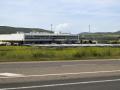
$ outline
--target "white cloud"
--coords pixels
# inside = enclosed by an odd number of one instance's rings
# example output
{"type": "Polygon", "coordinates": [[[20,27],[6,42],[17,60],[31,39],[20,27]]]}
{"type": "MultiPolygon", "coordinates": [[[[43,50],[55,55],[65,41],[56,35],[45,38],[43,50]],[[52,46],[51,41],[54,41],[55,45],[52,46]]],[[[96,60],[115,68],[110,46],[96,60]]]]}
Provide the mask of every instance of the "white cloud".
{"type": "Polygon", "coordinates": [[[57,32],[62,32],[60,31],[65,32],[67,31],[68,33],[69,28],[70,30],[71,24],[69,23],[61,23],[63,24],[58,24],[55,28],[56,33],[57,32]]]}
{"type": "Polygon", "coordinates": [[[71,9],[75,9],[79,8],[79,10],[89,10],[93,9],[91,10],[105,9],[115,6],[119,6],[120,1],[118,0],[62,0],[63,4],[65,4],[64,7],[66,7],[70,9],[73,8],[71,9]]]}
{"type": "Polygon", "coordinates": [[[98,25],[97,29],[93,31],[102,30],[115,30],[113,29],[117,28],[110,25],[115,25],[119,23],[120,19],[120,0],[1,0],[0,7],[0,24],[3,25],[10,25],[22,27],[40,27],[40,29],[42,25],[42,28],[50,29],[50,26],[48,26],[52,23],[55,25],[54,30],[58,32],[58,31],[65,32],[70,32],[74,33],[84,31],[82,32],[88,31],[88,24],[98,25]],[[60,22],[64,22],[60,24],[59,25],[60,22]]]}
{"type": "Polygon", "coordinates": [[[93,0],[95,3],[100,4],[114,4],[118,2],[118,0],[93,0]]]}
{"type": "Polygon", "coordinates": [[[113,4],[119,2],[119,0],[61,0],[62,2],[67,3],[74,3],[72,4],[76,3],[81,4],[79,3],[84,4],[88,4],[86,3],[92,4],[90,3],[97,4],[113,4]]]}

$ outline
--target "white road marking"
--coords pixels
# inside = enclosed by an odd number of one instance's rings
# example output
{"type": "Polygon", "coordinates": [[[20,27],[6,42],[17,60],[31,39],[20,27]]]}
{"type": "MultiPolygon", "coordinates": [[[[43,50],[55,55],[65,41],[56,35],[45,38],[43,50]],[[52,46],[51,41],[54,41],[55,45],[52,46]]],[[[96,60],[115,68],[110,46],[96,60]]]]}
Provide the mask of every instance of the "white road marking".
{"type": "Polygon", "coordinates": [[[73,83],[68,83],[54,84],[45,85],[33,86],[20,87],[10,88],[1,88],[0,90],[14,90],[21,89],[19,90],[23,89],[27,89],[40,88],[52,87],[63,86],[75,85],[84,84],[90,84],[101,83],[114,82],[120,81],[120,79],[113,79],[109,80],[105,80],[93,81],[77,82],[73,83]]]}
{"type": "Polygon", "coordinates": [[[0,78],[16,78],[27,77],[25,78],[30,77],[41,77],[54,76],[58,76],[71,75],[80,75],[89,74],[93,74],[106,73],[115,73],[120,72],[120,70],[112,70],[110,71],[100,71],[88,72],[84,72],[70,73],[62,73],[52,74],[48,74],[34,75],[25,75],[21,74],[7,73],[0,73],[0,75],[4,75],[1,77],[0,78]],[[3,77],[4,76],[6,77],[3,77]]]}
{"type": "Polygon", "coordinates": [[[110,71],[100,71],[88,72],[84,72],[72,73],[63,73],[53,74],[49,74],[37,75],[28,75],[24,77],[40,77],[53,76],[57,76],[70,75],[75,75],[88,74],[92,74],[105,73],[111,73],[120,72],[120,70],[112,70],[110,71]]]}
{"type": "MultiPolygon", "coordinates": [[[[25,75],[13,73],[0,73],[0,76],[10,77],[23,77],[25,75]]],[[[2,77],[0,77],[0,78],[1,78],[2,77]]]]}

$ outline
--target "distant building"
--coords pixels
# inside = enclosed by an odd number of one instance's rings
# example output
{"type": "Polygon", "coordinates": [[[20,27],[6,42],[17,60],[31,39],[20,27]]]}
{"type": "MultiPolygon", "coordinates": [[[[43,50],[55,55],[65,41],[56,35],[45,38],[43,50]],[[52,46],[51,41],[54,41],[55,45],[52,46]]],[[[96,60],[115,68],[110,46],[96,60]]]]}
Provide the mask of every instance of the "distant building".
{"type": "Polygon", "coordinates": [[[22,33],[18,32],[20,33],[10,34],[1,34],[0,37],[0,42],[8,42],[12,44],[20,44],[18,45],[27,44],[50,44],[54,43],[59,44],[74,44],[78,42],[79,40],[79,36],[76,34],[59,33],[50,33],[42,32],[44,33],[40,32],[34,32],[26,33],[22,33]]]}

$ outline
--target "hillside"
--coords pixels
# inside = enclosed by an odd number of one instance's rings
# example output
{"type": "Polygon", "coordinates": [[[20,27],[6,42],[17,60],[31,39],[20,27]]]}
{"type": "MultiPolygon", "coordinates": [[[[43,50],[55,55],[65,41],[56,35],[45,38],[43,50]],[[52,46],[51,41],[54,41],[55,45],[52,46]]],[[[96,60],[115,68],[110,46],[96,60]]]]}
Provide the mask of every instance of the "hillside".
{"type": "Polygon", "coordinates": [[[101,32],[91,33],[83,32],[85,33],[80,33],[80,39],[93,40],[99,41],[97,42],[99,43],[108,43],[115,42],[115,43],[119,42],[120,38],[120,31],[116,31],[118,32],[101,32]]]}
{"type": "Polygon", "coordinates": [[[21,32],[27,33],[35,31],[36,32],[48,32],[53,33],[51,31],[43,29],[37,28],[22,28],[14,27],[4,26],[0,26],[0,34],[8,34],[12,33],[21,32]]]}
{"type": "Polygon", "coordinates": [[[84,36],[89,38],[90,37],[96,37],[94,38],[99,37],[120,37],[120,31],[116,31],[118,32],[100,32],[92,33],[84,32],[79,34],[82,36],[84,36]]]}

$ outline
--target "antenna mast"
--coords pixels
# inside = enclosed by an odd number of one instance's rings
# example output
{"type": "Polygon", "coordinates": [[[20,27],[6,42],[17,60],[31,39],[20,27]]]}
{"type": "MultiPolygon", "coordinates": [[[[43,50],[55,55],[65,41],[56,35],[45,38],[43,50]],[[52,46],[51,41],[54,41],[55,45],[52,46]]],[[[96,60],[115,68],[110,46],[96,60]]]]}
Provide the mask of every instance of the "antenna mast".
{"type": "Polygon", "coordinates": [[[89,34],[91,31],[91,25],[89,23],[89,34]]]}
{"type": "Polygon", "coordinates": [[[53,31],[53,24],[51,24],[51,31],[53,31]]]}

